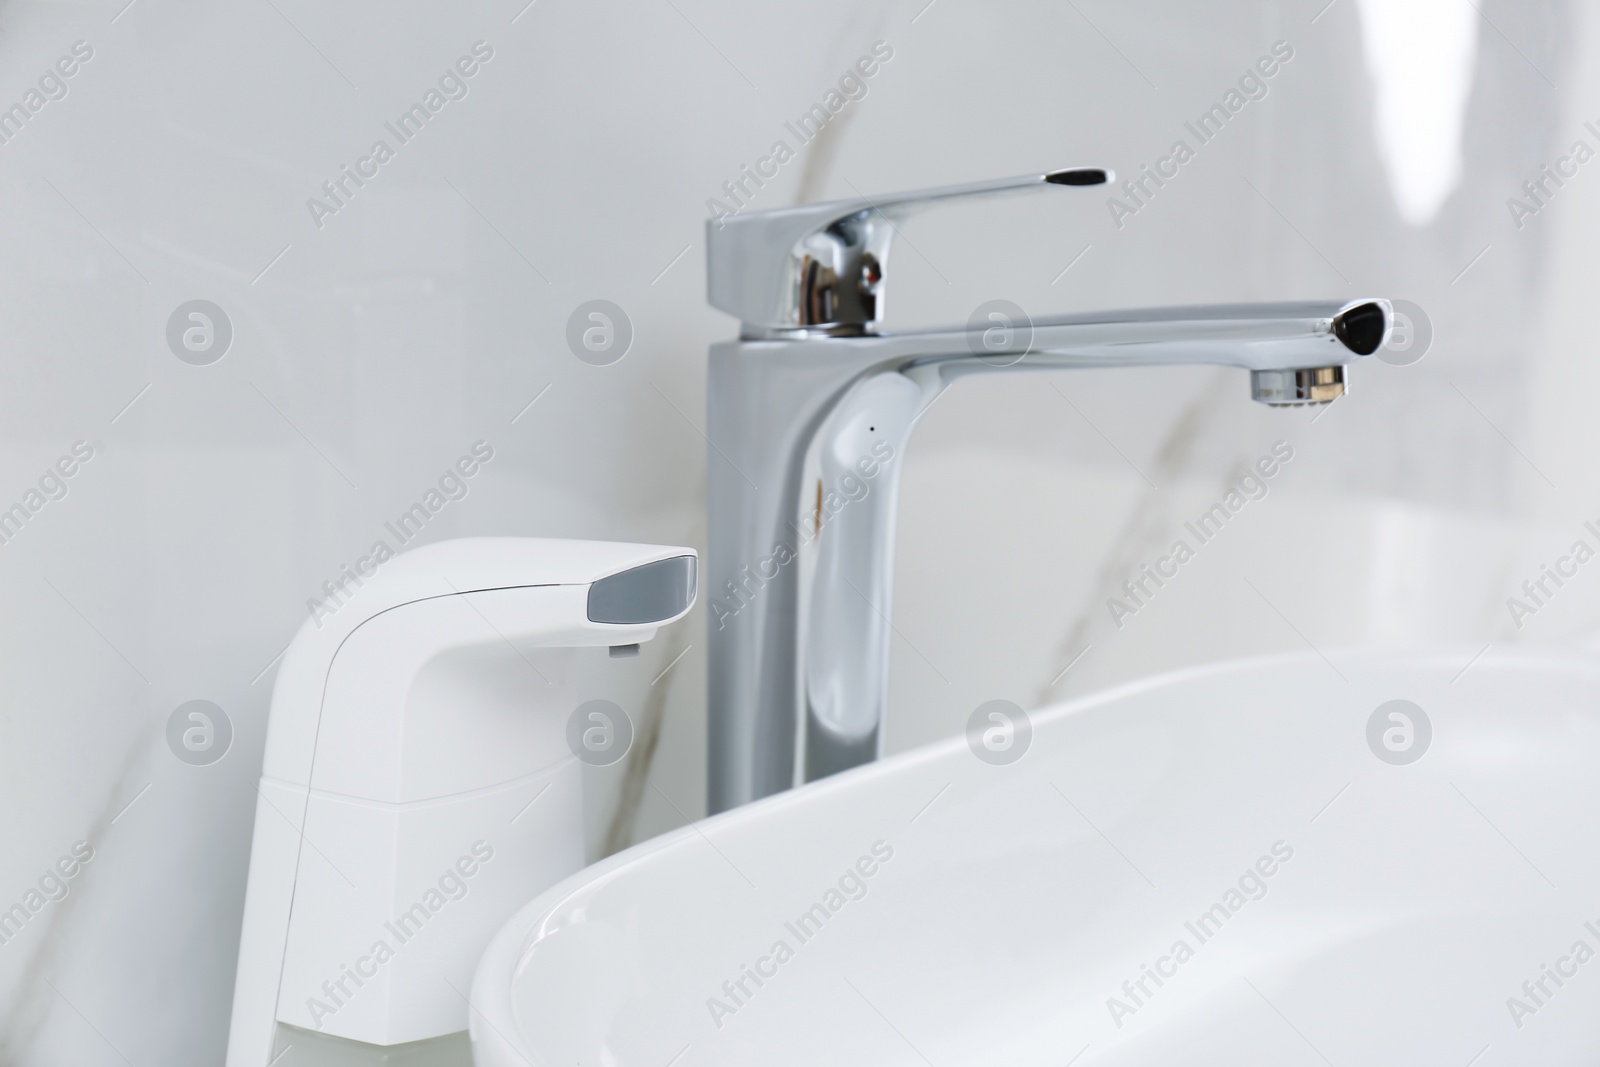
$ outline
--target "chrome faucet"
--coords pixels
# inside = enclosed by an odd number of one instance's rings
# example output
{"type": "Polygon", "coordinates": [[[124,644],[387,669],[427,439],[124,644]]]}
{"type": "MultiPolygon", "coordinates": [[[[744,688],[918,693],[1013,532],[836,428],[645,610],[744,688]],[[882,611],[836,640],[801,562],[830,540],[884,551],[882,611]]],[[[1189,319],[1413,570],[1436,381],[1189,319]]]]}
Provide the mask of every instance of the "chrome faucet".
{"type": "Polygon", "coordinates": [[[1054,368],[1216,363],[1249,369],[1253,399],[1275,406],[1330,402],[1345,393],[1345,364],[1375,352],[1387,338],[1393,311],[1385,299],[1151,309],[1066,316],[1030,322],[1000,310],[978,325],[911,333],[880,333],[890,246],[899,221],[923,207],[958,198],[1104,184],[1114,177],[1102,168],[1074,168],[1010,179],[726,217],[707,223],[709,303],[741,320],[741,338],[711,347],[708,392],[709,810],[715,813],[876,758],[883,750],[891,626],[892,559],[898,479],[906,444],[917,419],[950,383],[966,374],[1054,368]]]}

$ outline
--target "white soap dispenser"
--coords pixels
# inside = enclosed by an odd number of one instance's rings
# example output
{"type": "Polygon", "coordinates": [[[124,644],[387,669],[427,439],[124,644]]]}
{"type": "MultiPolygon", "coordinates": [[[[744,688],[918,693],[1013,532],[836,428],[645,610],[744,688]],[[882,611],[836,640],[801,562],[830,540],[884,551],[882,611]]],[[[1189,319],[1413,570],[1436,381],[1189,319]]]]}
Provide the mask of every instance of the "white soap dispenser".
{"type": "Polygon", "coordinates": [[[473,967],[493,933],[532,896],[585,864],[581,765],[567,736],[597,729],[593,718],[571,722],[582,697],[569,681],[573,648],[637,645],[689,611],[696,592],[696,555],[691,549],[616,543],[513,538],[474,538],[440,542],[384,561],[330,616],[325,609],[302,626],[284,657],[273,691],[255,823],[227,1061],[228,1067],[266,1067],[283,1042],[279,1024],[375,1046],[390,1046],[465,1031],[473,967]]]}

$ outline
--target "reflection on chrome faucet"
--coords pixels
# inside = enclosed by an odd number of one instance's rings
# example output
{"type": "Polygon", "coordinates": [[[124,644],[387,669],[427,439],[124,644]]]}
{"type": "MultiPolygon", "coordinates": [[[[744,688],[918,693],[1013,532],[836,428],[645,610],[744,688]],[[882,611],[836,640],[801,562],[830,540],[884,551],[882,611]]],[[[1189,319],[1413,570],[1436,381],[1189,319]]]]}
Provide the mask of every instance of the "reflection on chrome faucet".
{"type": "Polygon", "coordinates": [[[797,561],[801,549],[811,545],[821,536],[825,527],[848,506],[865,500],[871,492],[871,483],[895,457],[895,449],[887,441],[874,441],[869,450],[835,477],[816,480],[814,507],[806,521],[791,521],[788,530],[792,537],[781,535],[766,556],[738,568],[734,577],[727,580],[721,597],[710,602],[717,630],[723,629],[729,620],[754,601],[779,571],[797,561]]]}

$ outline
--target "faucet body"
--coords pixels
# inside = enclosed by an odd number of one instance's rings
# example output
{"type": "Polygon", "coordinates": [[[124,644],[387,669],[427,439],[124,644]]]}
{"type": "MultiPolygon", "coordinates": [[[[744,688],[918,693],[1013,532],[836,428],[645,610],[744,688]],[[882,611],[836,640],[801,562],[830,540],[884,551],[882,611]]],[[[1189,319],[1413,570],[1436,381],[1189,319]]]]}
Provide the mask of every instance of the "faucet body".
{"type": "Polygon", "coordinates": [[[714,813],[877,758],[884,744],[896,499],[904,453],[917,419],[951,383],[967,374],[1168,364],[1221,364],[1249,369],[1255,398],[1270,404],[1326,403],[1343,393],[1343,364],[1376,351],[1387,337],[1392,313],[1387,300],[1333,301],[1123,311],[901,334],[877,332],[892,221],[914,206],[957,196],[1089,184],[1111,179],[1108,171],[1081,169],[921,194],[788,209],[707,224],[711,303],[742,317],[742,339],[711,347],[708,386],[708,806],[714,813]]]}

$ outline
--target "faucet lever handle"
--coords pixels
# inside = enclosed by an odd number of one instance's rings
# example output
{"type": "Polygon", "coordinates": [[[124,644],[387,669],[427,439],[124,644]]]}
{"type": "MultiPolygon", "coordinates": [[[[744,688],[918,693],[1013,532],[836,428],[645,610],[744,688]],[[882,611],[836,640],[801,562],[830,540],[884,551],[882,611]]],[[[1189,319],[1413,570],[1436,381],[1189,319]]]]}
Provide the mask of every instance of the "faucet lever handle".
{"type": "Polygon", "coordinates": [[[1076,167],[1003,179],[941,187],[874,198],[866,197],[717,218],[707,221],[708,300],[713,306],[740,317],[746,337],[792,330],[817,330],[844,335],[872,333],[882,316],[884,270],[896,223],[918,210],[946,200],[1037,190],[1050,186],[1094,186],[1114,180],[1114,173],[1102,167],[1076,167]]]}

